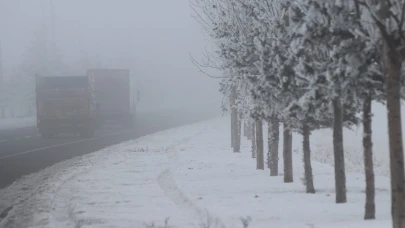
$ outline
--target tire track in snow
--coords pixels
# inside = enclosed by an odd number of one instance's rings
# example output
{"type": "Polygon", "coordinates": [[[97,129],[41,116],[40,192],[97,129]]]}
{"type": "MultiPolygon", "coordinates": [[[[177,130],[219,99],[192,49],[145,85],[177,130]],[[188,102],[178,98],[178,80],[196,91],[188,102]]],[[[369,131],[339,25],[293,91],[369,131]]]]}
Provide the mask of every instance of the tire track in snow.
{"type": "Polygon", "coordinates": [[[179,143],[170,147],[166,150],[166,154],[168,158],[169,162],[168,167],[161,172],[157,179],[158,184],[165,194],[178,208],[182,209],[186,212],[197,218],[202,224],[210,223],[215,226],[211,228],[226,228],[221,219],[221,218],[206,210],[201,209],[196,203],[187,197],[184,193],[178,186],[172,172],[171,167],[178,167],[179,160],[177,154],[177,147],[183,144],[188,142],[192,139],[202,134],[205,131],[203,130],[198,133],[190,137],[185,138],[179,143]]]}
{"type": "Polygon", "coordinates": [[[62,228],[73,227],[75,228],[93,224],[101,223],[101,221],[84,221],[76,218],[74,211],[75,206],[71,204],[72,198],[75,197],[71,194],[75,192],[75,189],[72,189],[68,184],[72,181],[85,174],[89,172],[97,165],[101,165],[110,160],[108,159],[115,155],[114,151],[118,149],[121,144],[115,145],[94,153],[94,160],[89,161],[90,164],[80,170],[75,169],[74,174],[69,177],[62,182],[56,189],[53,196],[52,201],[52,208],[49,214],[50,219],[48,227],[62,228]],[[99,157],[103,155],[103,158],[99,157]]]}
{"type": "Polygon", "coordinates": [[[208,221],[213,221],[215,226],[211,228],[225,228],[225,226],[220,218],[214,215],[207,210],[203,210],[195,204],[195,202],[189,199],[184,193],[177,185],[170,168],[165,169],[159,176],[157,180],[161,189],[162,189],[167,197],[179,208],[190,214],[198,219],[202,223],[208,223],[208,221]]]}
{"type": "MultiPolygon", "coordinates": [[[[50,222],[49,227],[61,227],[65,228],[69,227],[81,227],[84,225],[90,225],[101,224],[104,222],[100,220],[91,220],[91,221],[79,219],[76,216],[74,211],[76,207],[70,203],[73,197],[74,189],[69,188],[69,183],[74,180],[78,177],[83,175],[90,171],[94,168],[94,163],[92,165],[88,167],[80,172],[77,172],[69,178],[62,182],[54,192],[54,195],[52,201],[52,209],[50,212],[50,222]]],[[[192,136],[181,139],[176,143],[168,147],[164,153],[168,156],[170,161],[176,160],[176,153],[169,153],[175,150],[176,147],[185,143],[189,141],[193,138],[201,134],[203,130],[192,136]]],[[[98,152],[103,155],[105,159],[98,159],[105,162],[97,163],[97,167],[98,166],[107,162],[108,163],[110,159],[108,158],[114,157],[114,153],[107,153],[103,150],[98,152]]],[[[118,150],[120,143],[114,146],[107,149],[105,149],[111,152],[115,150],[116,146],[118,150]]]]}
{"type": "Polygon", "coordinates": [[[55,191],[52,201],[52,209],[50,212],[50,222],[49,227],[81,227],[78,220],[77,222],[74,215],[74,209],[70,203],[72,199],[72,189],[66,187],[67,183],[71,181],[80,175],[84,174],[92,168],[88,168],[88,169],[74,175],[70,178],[64,181],[55,191]]]}

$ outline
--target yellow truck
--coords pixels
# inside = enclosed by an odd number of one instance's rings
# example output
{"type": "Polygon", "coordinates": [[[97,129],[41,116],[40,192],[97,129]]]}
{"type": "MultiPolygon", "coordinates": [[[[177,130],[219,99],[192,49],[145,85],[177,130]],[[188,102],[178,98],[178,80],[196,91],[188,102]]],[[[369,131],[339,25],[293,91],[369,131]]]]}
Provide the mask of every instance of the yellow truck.
{"type": "Polygon", "coordinates": [[[83,137],[93,137],[97,123],[97,118],[95,96],[94,81],[87,76],[40,76],[36,75],[36,95],[37,117],[37,126],[41,135],[45,138],[50,138],[59,133],[79,133],[83,137]]]}

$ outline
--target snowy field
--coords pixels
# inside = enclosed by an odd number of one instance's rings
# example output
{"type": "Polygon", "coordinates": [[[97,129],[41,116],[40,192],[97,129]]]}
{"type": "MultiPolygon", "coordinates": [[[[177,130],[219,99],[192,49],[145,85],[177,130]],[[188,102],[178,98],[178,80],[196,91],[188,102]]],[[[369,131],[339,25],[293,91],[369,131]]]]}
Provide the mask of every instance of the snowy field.
{"type": "MultiPolygon", "coordinates": [[[[363,221],[364,196],[365,181],[360,169],[356,172],[354,159],[347,160],[350,171],[347,176],[348,194],[348,204],[335,205],[333,167],[329,164],[328,155],[332,156],[332,141],[330,131],[315,132],[312,137],[318,139],[311,144],[317,161],[313,161],[314,180],[317,191],[315,195],[306,194],[301,178],[303,174],[303,168],[300,147],[302,138],[294,134],[294,183],[284,185],[282,176],[269,178],[269,170],[257,171],[250,153],[250,142],[244,139],[242,143],[242,153],[235,154],[231,152],[230,141],[229,118],[225,117],[165,131],[104,149],[98,152],[61,163],[26,177],[7,188],[0,191],[0,214],[0,227],[127,227],[163,227],[165,218],[169,218],[169,227],[184,228],[188,227],[207,228],[223,227],[232,228],[243,228],[241,221],[251,218],[250,228],[300,228],[391,227],[389,181],[387,177],[376,176],[376,221],[363,221]]],[[[361,156],[361,151],[354,152],[357,147],[361,147],[360,132],[347,134],[345,146],[348,150],[347,158],[361,156]]],[[[281,157],[279,170],[283,170],[281,157]]],[[[387,169],[382,165],[379,170],[387,169]]]]}
{"type": "Polygon", "coordinates": [[[28,118],[20,118],[4,119],[0,119],[0,130],[9,129],[26,127],[35,126],[36,124],[36,117],[32,117],[28,118]]]}

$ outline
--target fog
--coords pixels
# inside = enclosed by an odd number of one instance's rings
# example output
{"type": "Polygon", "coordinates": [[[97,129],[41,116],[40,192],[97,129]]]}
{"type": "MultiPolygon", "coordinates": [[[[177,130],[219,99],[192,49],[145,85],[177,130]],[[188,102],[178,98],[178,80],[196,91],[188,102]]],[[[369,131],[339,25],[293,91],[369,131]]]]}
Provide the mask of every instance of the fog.
{"type": "MultiPolygon", "coordinates": [[[[38,43],[43,42],[51,59],[44,65],[57,63],[52,74],[65,75],[84,75],[86,67],[129,68],[135,74],[138,87],[141,92],[141,100],[140,107],[146,109],[176,108],[187,109],[199,108],[220,114],[221,95],[218,91],[218,81],[208,77],[197,70],[190,60],[190,54],[200,60],[206,47],[210,45],[197,22],[193,19],[188,0],[167,1],[163,0],[146,1],[120,0],[115,1],[109,0],[37,0],[33,1],[21,0],[0,0],[0,37],[2,52],[3,77],[7,80],[12,80],[16,71],[20,71],[20,77],[31,77],[27,75],[35,72],[35,59],[41,59],[31,56],[42,55],[36,53],[38,43]],[[30,70],[25,70],[27,65],[31,66],[30,70]]],[[[19,86],[16,90],[26,88],[19,86]]]]}

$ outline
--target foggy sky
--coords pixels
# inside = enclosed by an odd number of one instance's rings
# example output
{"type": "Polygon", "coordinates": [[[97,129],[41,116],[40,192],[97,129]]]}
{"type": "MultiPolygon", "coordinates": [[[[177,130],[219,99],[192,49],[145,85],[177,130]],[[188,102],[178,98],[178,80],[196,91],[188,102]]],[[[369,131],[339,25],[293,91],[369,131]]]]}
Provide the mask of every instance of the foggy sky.
{"type": "MultiPolygon", "coordinates": [[[[198,23],[192,18],[188,0],[178,0],[174,1],[158,0],[53,0],[54,10],[54,30],[52,29],[51,0],[0,0],[0,39],[3,51],[2,57],[4,68],[18,65],[37,31],[44,27],[47,32],[46,37],[51,41],[54,33],[57,50],[62,54],[64,61],[71,65],[85,57],[91,60],[102,62],[105,67],[116,68],[129,68],[134,69],[142,94],[142,106],[152,108],[173,106],[190,108],[201,105],[219,112],[221,97],[218,91],[218,81],[197,72],[196,67],[190,62],[189,52],[198,59],[202,57],[202,53],[209,44],[198,23]]],[[[84,74],[83,71],[76,74],[84,74]]]]}
{"type": "MultiPolygon", "coordinates": [[[[209,44],[196,21],[192,18],[188,0],[53,0],[55,15],[55,26],[56,46],[63,55],[63,59],[72,65],[85,55],[91,60],[102,61],[106,67],[129,67],[135,70],[142,94],[142,100],[141,107],[155,109],[161,107],[166,108],[172,106],[192,109],[200,106],[220,113],[220,106],[221,96],[218,91],[218,81],[201,74],[190,62],[189,57],[190,52],[198,59],[209,44]]],[[[25,51],[29,46],[36,31],[45,26],[48,39],[52,38],[51,28],[50,0],[0,0],[0,40],[2,44],[3,52],[2,60],[6,69],[19,64],[25,51]]],[[[379,129],[374,135],[376,141],[375,146],[382,145],[379,141],[387,140],[387,129],[386,108],[382,105],[376,105],[372,107],[375,114],[373,121],[373,129],[379,129]]],[[[385,152],[387,147],[383,146],[380,150],[385,152]]],[[[403,107],[402,115],[405,119],[405,111],[403,107]]]]}

